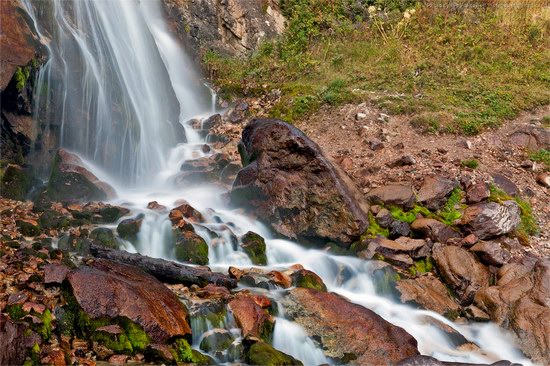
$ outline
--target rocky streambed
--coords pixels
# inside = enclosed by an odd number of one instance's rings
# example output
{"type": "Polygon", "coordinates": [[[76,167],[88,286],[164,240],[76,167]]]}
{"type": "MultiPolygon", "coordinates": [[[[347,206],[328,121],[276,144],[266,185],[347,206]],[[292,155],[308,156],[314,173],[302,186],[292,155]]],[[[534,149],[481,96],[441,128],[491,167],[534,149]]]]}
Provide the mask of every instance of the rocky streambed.
{"type": "Polygon", "coordinates": [[[488,349],[460,327],[490,321],[509,331],[518,347],[536,363],[550,363],[549,260],[525,249],[524,239],[518,231],[528,219],[521,198],[502,184],[428,175],[418,191],[404,184],[383,186],[362,194],[351,179],[301,131],[281,121],[256,119],[245,126],[239,146],[240,160],[227,147],[229,140],[215,131],[232,126],[227,114],[191,124],[212,143],[198,146],[205,155],[184,162],[181,171],[170,181],[181,189],[198,184],[212,184],[218,187],[225,205],[266,223],[270,228],[244,231],[237,218],[219,208],[199,209],[182,198],[167,205],[153,200],[143,207],[123,203],[102,203],[116,194],[115,189],[97,178],[76,155],[60,149],[54,159],[50,181],[42,189],[25,168],[9,164],[2,180],[0,364],[80,364],[140,362],[206,364],[236,362],[258,365],[293,365],[303,363],[433,365],[446,364],[424,355],[429,343],[402,323],[393,325],[386,313],[357,304],[353,282],[362,281],[354,271],[368,263],[366,283],[373,283],[375,296],[429,311],[424,319],[462,356],[470,353],[489,363],[502,359],[503,351],[488,349]],[[167,224],[166,258],[153,258],[142,254],[150,212],[167,224]],[[299,359],[280,339],[281,327],[291,320],[308,341],[302,345],[318,358],[299,359]],[[276,238],[290,238],[301,242],[301,248],[290,242],[276,238]]]}

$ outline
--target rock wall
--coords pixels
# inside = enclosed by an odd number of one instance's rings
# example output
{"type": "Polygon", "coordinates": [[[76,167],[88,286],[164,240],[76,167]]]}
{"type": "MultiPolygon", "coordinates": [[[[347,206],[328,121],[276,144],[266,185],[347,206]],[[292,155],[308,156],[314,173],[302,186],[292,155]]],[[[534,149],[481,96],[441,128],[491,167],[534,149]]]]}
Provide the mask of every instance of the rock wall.
{"type": "Polygon", "coordinates": [[[211,50],[221,53],[236,56],[244,55],[253,51],[259,46],[262,40],[274,38],[283,32],[286,20],[280,12],[278,0],[257,0],[253,1],[239,0],[162,0],[163,6],[171,22],[174,34],[178,35],[183,42],[198,54],[211,50]]]}

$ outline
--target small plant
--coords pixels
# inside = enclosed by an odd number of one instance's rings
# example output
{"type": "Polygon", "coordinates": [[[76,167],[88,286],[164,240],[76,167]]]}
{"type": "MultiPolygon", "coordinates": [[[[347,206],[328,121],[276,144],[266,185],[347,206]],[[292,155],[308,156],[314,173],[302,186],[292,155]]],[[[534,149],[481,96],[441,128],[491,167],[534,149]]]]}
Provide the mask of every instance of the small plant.
{"type": "Polygon", "coordinates": [[[461,218],[462,214],[460,210],[462,207],[460,203],[462,198],[462,193],[461,189],[457,187],[451,193],[447,201],[443,207],[438,211],[438,216],[440,217],[441,221],[450,226],[453,226],[455,221],[461,218]]]}
{"type": "Polygon", "coordinates": [[[543,163],[545,166],[546,170],[550,169],[550,150],[542,149],[539,150],[534,152],[529,153],[529,159],[533,161],[543,163]]]}
{"type": "Polygon", "coordinates": [[[380,235],[386,237],[390,236],[389,235],[389,230],[386,228],[382,228],[376,221],[372,213],[369,212],[369,226],[365,233],[363,234],[362,239],[365,238],[374,238],[380,235]]]}
{"type": "Polygon", "coordinates": [[[479,165],[479,162],[475,159],[468,159],[461,162],[461,166],[469,168],[473,170],[477,169],[479,165]]]}

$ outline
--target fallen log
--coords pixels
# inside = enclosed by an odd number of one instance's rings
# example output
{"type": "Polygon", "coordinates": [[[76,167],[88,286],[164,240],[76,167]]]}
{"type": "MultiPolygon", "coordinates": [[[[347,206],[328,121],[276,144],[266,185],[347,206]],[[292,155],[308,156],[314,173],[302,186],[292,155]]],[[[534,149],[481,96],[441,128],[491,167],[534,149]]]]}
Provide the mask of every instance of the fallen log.
{"type": "Polygon", "coordinates": [[[187,286],[196,285],[203,287],[210,283],[231,289],[237,287],[237,281],[224,274],[212,271],[204,268],[185,265],[162,259],[153,258],[139,254],[129,253],[125,251],[111,249],[92,244],[90,246],[90,252],[94,257],[108,259],[113,261],[138,267],[163,282],[172,284],[179,283],[183,284],[187,286]]]}

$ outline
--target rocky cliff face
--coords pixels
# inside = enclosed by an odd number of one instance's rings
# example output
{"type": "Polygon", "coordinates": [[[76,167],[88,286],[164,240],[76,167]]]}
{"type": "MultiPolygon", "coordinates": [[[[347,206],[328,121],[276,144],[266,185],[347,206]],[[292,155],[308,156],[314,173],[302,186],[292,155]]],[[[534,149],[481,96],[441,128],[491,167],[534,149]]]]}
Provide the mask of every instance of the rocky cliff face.
{"type": "Polygon", "coordinates": [[[234,56],[247,54],[256,49],[262,40],[272,38],[280,34],[284,28],[285,19],[281,13],[279,7],[278,0],[258,0],[254,1],[238,0],[163,0],[164,9],[172,21],[171,25],[175,28],[173,33],[178,35],[186,44],[199,53],[205,50],[210,50],[234,56]]]}
{"type": "Polygon", "coordinates": [[[38,71],[43,61],[43,52],[41,43],[32,29],[31,22],[25,11],[17,0],[8,0],[0,2],[0,22],[2,26],[2,34],[0,38],[0,78],[1,116],[0,141],[2,161],[23,164],[33,160],[37,165],[45,162],[48,166],[51,155],[46,151],[56,145],[57,140],[48,128],[41,127],[32,117],[32,102],[38,71]],[[36,156],[30,159],[28,155],[36,151],[36,156]]]}

